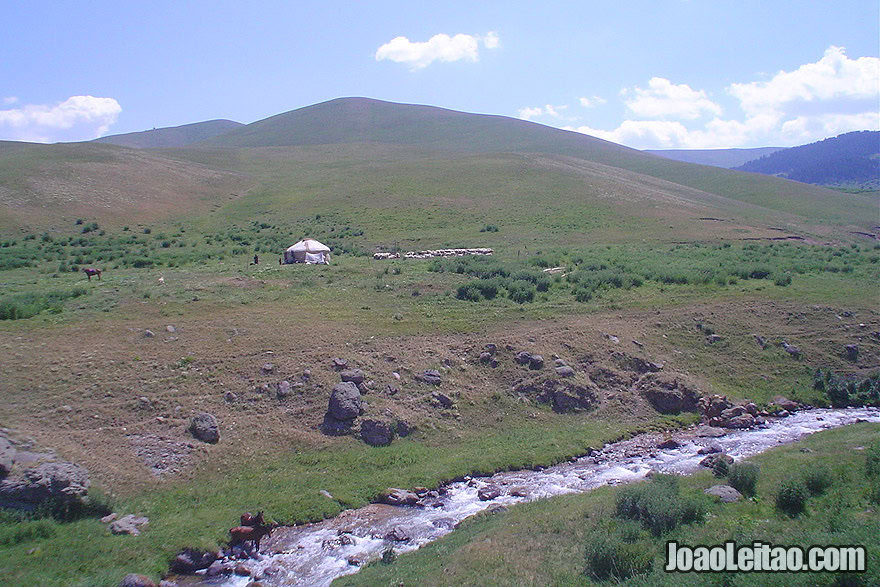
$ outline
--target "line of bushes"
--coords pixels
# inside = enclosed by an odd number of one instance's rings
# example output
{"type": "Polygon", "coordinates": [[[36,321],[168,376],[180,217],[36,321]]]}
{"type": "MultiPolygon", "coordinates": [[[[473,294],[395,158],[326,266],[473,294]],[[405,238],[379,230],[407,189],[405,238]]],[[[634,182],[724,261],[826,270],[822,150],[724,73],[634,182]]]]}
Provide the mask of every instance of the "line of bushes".
{"type": "Polygon", "coordinates": [[[824,392],[833,407],[838,408],[853,406],[880,406],[880,371],[871,374],[866,377],[834,373],[831,369],[817,369],[814,374],[813,383],[814,389],[824,392]]]}
{"type": "Polygon", "coordinates": [[[82,287],[77,287],[67,291],[52,291],[40,293],[27,293],[8,296],[0,299],[0,320],[13,320],[30,318],[44,311],[48,311],[52,313],[60,313],[63,309],[63,305],[66,300],[88,294],[89,290],[82,287]]]}

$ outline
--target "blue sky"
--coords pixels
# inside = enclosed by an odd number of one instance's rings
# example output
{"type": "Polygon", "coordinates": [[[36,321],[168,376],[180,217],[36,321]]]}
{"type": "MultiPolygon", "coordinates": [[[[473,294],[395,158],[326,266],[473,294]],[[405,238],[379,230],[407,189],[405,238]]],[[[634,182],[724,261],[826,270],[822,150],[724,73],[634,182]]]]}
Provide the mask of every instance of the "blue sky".
{"type": "Polygon", "coordinates": [[[91,139],[97,136],[223,118],[249,123],[271,115],[342,96],[360,96],[522,118],[590,134],[638,148],[717,148],[797,145],[852,130],[880,128],[880,9],[877,1],[669,0],[614,2],[445,2],[437,6],[407,2],[226,2],[222,1],[130,2],[26,2],[3,2],[4,24],[0,48],[0,139],[47,142],[91,139]]]}

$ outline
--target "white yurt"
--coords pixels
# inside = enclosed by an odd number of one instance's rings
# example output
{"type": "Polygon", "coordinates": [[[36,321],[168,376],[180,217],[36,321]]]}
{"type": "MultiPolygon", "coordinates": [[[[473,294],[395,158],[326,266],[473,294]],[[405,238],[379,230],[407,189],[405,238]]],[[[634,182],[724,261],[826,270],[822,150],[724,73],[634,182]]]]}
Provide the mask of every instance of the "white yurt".
{"type": "Polygon", "coordinates": [[[284,256],[284,264],[296,263],[319,264],[329,264],[330,260],[330,248],[316,240],[311,238],[305,238],[286,249],[284,256]]]}

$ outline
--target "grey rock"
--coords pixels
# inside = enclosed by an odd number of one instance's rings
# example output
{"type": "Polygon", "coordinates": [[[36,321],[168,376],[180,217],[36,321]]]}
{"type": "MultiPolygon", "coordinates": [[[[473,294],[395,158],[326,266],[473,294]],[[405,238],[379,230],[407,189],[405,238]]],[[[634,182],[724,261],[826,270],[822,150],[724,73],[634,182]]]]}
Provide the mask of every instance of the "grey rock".
{"type": "Polygon", "coordinates": [[[716,485],[704,490],[704,493],[710,495],[717,497],[722,503],[731,503],[739,501],[742,499],[742,494],[732,487],[727,485],[716,485]]]}
{"type": "Polygon", "coordinates": [[[517,353],[514,357],[514,361],[518,364],[523,365],[528,365],[531,359],[531,354],[526,351],[522,351],[517,353]]]}
{"type": "Polygon", "coordinates": [[[130,514],[116,520],[112,521],[109,526],[111,533],[115,535],[124,534],[136,536],[140,535],[141,527],[149,524],[149,520],[147,517],[137,516],[130,514]]]}
{"type": "Polygon", "coordinates": [[[454,401],[447,395],[438,391],[436,391],[431,394],[431,398],[433,402],[440,406],[444,408],[452,408],[454,405],[454,401]]]}
{"type": "Polygon", "coordinates": [[[372,419],[366,419],[361,422],[361,437],[364,442],[372,446],[384,446],[388,445],[392,442],[394,435],[394,428],[390,422],[372,419]]]}
{"type": "Polygon", "coordinates": [[[271,363],[264,363],[261,368],[261,371],[265,374],[270,374],[274,372],[275,368],[273,364],[271,363]]]}
{"type": "Polygon", "coordinates": [[[363,406],[361,394],[356,385],[350,382],[342,382],[333,387],[328,405],[328,414],[337,420],[345,421],[354,419],[362,412],[363,406]]]}
{"type": "Polygon", "coordinates": [[[667,438],[657,444],[656,447],[659,449],[675,449],[681,446],[680,442],[673,438],[667,438]]]}
{"type": "Polygon", "coordinates": [[[9,474],[15,461],[16,450],[6,438],[0,436],[0,479],[2,479],[9,474]]]}
{"type": "Polygon", "coordinates": [[[359,369],[348,369],[340,372],[340,377],[343,382],[351,382],[358,385],[364,382],[365,378],[363,371],[359,369]]]}
{"type": "Polygon", "coordinates": [[[714,443],[709,445],[702,447],[697,451],[697,454],[704,455],[719,453],[723,451],[722,447],[718,444],[714,443]]]}
{"type": "Polygon", "coordinates": [[[739,429],[752,428],[756,423],[753,415],[745,413],[729,419],[723,423],[724,428],[739,429]]]}
{"type": "Polygon", "coordinates": [[[208,568],[218,557],[216,552],[206,551],[202,551],[188,548],[181,551],[172,562],[170,566],[170,570],[175,573],[184,574],[190,574],[196,571],[208,568]]]}
{"type": "Polygon", "coordinates": [[[148,577],[138,574],[127,574],[120,583],[118,587],[156,587],[156,583],[154,582],[148,577]]]}
{"type": "Polygon", "coordinates": [[[396,424],[396,428],[397,434],[401,437],[406,437],[413,433],[414,427],[408,422],[404,420],[397,420],[396,424]]]}
{"type": "Polygon", "coordinates": [[[480,501],[487,501],[495,499],[503,494],[502,493],[501,489],[496,486],[492,485],[488,485],[483,487],[478,490],[478,497],[480,501]]]}
{"type": "Polygon", "coordinates": [[[285,380],[278,383],[277,390],[277,398],[285,398],[291,394],[291,385],[289,381],[285,380]]]}
{"type": "Polygon", "coordinates": [[[42,503],[51,498],[64,503],[81,503],[85,501],[90,483],[87,470],[80,466],[72,463],[58,462],[50,462],[25,470],[21,478],[3,480],[0,484],[0,503],[6,503],[13,507],[23,507],[28,508],[42,503]]]}
{"type": "Polygon", "coordinates": [[[339,358],[334,356],[331,361],[332,368],[337,371],[341,371],[347,368],[348,362],[344,359],[339,358]]]}
{"type": "Polygon", "coordinates": [[[482,352],[479,357],[479,362],[482,363],[486,364],[490,363],[493,357],[492,353],[486,352],[482,352]]]}
{"type": "Polygon", "coordinates": [[[207,443],[215,444],[220,440],[219,425],[216,417],[207,412],[203,412],[196,415],[191,419],[189,429],[195,438],[207,443]]]}
{"type": "Polygon", "coordinates": [[[146,338],[151,338],[155,336],[153,332],[150,330],[148,329],[144,331],[143,336],[146,338]]]}
{"type": "Polygon", "coordinates": [[[425,370],[422,374],[416,375],[416,379],[428,384],[433,385],[440,385],[442,381],[441,374],[436,370],[425,370]]]}
{"type": "Polygon", "coordinates": [[[166,327],[166,331],[169,333],[176,333],[176,327],[173,325],[167,325],[166,327]]]}
{"type": "Polygon", "coordinates": [[[575,371],[571,367],[566,365],[565,365],[555,367],[555,370],[558,376],[563,377],[572,377],[575,375],[575,371]]]}
{"type": "Polygon", "coordinates": [[[538,370],[543,369],[544,365],[544,360],[542,355],[536,355],[531,355],[529,362],[529,368],[532,370],[538,370]]]}
{"type": "Polygon", "coordinates": [[[722,336],[715,334],[711,334],[706,339],[709,344],[713,344],[722,340],[722,336]]]}
{"type": "Polygon", "coordinates": [[[410,505],[414,505],[420,500],[416,493],[402,489],[396,488],[388,488],[380,497],[380,502],[389,505],[397,506],[410,505]]]}
{"type": "Polygon", "coordinates": [[[723,453],[715,453],[711,454],[700,461],[700,465],[708,468],[712,468],[720,461],[725,461],[728,465],[733,464],[734,460],[732,457],[723,453]]]}
{"type": "Polygon", "coordinates": [[[231,574],[232,570],[231,566],[224,563],[220,560],[216,560],[207,567],[205,574],[206,577],[219,577],[219,576],[231,574]]]}
{"type": "Polygon", "coordinates": [[[493,355],[496,353],[497,349],[497,345],[493,343],[487,343],[484,347],[485,351],[493,355]]]}
{"type": "Polygon", "coordinates": [[[798,403],[783,396],[777,396],[771,403],[789,412],[797,411],[799,407],[798,403]]]}
{"type": "Polygon", "coordinates": [[[756,342],[762,349],[766,349],[767,347],[767,342],[765,338],[759,335],[755,334],[754,337],[756,342]]]}
{"type": "Polygon", "coordinates": [[[396,542],[407,542],[411,540],[411,538],[407,530],[402,526],[394,526],[389,532],[384,535],[384,539],[396,542]]]}
{"type": "Polygon", "coordinates": [[[733,407],[723,410],[720,416],[723,419],[728,419],[736,417],[744,414],[747,412],[743,406],[733,406],[733,407]]]}
{"type": "Polygon", "coordinates": [[[352,432],[353,425],[355,420],[351,419],[343,420],[339,420],[335,418],[327,411],[320,426],[321,431],[325,434],[333,436],[337,436],[346,435],[352,432]]]}
{"type": "Polygon", "coordinates": [[[224,394],[224,398],[226,402],[231,403],[235,403],[233,402],[237,401],[238,397],[234,392],[230,391],[226,391],[224,394]]]}

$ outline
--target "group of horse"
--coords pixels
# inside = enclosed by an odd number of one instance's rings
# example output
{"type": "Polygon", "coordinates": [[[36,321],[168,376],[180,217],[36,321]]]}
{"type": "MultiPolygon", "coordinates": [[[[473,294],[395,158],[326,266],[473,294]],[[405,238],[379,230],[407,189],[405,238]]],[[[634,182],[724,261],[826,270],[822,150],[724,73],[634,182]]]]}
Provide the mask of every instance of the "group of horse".
{"type": "Polygon", "coordinates": [[[261,511],[254,515],[248,512],[241,515],[240,520],[241,525],[230,529],[229,531],[230,537],[229,547],[240,546],[244,547],[248,541],[252,543],[256,552],[259,552],[260,541],[264,536],[268,536],[279,525],[276,523],[266,523],[263,517],[263,512],[261,511]]]}

